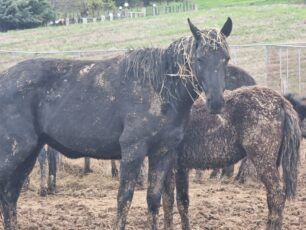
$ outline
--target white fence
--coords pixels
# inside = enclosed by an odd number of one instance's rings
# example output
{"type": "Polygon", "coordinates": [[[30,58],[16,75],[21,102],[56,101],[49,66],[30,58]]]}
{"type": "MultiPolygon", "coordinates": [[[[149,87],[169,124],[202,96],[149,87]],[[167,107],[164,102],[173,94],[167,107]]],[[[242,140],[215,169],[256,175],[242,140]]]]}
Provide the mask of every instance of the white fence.
{"type": "MultiPolygon", "coordinates": [[[[231,45],[231,63],[240,66],[249,72],[256,80],[258,84],[267,86],[274,89],[279,92],[285,93],[290,92],[301,94],[306,96],[306,43],[301,43],[297,44],[261,44],[239,45],[231,45]]],[[[0,50],[0,72],[20,61],[31,58],[42,57],[70,58],[73,59],[103,59],[122,54],[128,50],[125,49],[114,49],[110,50],[93,50],[84,51],[80,50],[70,51],[54,51],[42,52],[20,51],[16,51],[0,50]]]]}

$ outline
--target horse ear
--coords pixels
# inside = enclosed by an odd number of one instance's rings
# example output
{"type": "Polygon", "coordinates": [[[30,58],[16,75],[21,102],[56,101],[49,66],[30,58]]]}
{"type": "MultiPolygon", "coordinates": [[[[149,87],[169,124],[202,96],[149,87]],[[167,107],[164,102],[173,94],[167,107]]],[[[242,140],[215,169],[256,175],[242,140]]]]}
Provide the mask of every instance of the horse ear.
{"type": "Polygon", "coordinates": [[[188,23],[191,31],[196,40],[199,40],[201,37],[201,32],[197,27],[193,25],[189,18],[187,19],[188,21],[188,23]]]}
{"type": "Polygon", "coordinates": [[[221,32],[224,36],[228,37],[230,34],[232,30],[232,21],[230,17],[228,17],[227,21],[226,21],[221,30],[221,32]]]}

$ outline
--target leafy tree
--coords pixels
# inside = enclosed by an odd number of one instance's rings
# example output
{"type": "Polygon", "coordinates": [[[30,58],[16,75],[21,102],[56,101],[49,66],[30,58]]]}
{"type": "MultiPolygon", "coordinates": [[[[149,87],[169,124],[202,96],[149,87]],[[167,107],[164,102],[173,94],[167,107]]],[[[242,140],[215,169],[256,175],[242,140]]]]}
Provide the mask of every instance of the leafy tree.
{"type": "Polygon", "coordinates": [[[97,12],[104,11],[109,11],[115,9],[115,4],[113,0],[88,0],[87,2],[92,14],[92,16],[96,16],[97,12]]]}
{"type": "Polygon", "coordinates": [[[45,24],[49,21],[53,20],[55,17],[55,13],[51,7],[49,2],[46,0],[0,0],[0,31],[5,31],[13,29],[19,29],[32,28],[40,26],[45,24]]]}

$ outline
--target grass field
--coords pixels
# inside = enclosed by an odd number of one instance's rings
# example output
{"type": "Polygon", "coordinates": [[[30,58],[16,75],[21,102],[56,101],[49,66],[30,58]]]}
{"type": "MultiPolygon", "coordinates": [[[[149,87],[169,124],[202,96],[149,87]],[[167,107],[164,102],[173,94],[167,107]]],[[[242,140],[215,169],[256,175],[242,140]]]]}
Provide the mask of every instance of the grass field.
{"type": "MultiPolygon", "coordinates": [[[[200,28],[216,27],[220,28],[229,15],[232,19],[234,24],[232,33],[228,40],[229,44],[270,43],[305,42],[306,34],[306,4],[289,4],[287,0],[287,4],[279,4],[286,1],[263,0],[256,1],[246,0],[210,1],[197,0],[201,7],[198,11],[164,15],[153,17],[102,22],[94,24],[62,26],[58,27],[46,27],[21,31],[10,31],[6,33],[0,33],[0,49],[7,50],[40,51],[50,51],[93,50],[121,48],[164,47],[168,45],[174,40],[190,33],[187,23],[188,16],[200,28]]],[[[237,53],[242,60],[236,63],[250,72],[260,84],[266,84],[265,62],[264,51],[254,48],[250,51],[244,50],[238,51],[232,50],[233,61],[237,53]]],[[[0,57],[0,71],[5,69],[24,59],[39,57],[35,55],[22,55],[2,53],[0,57]]],[[[117,53],[93,53],[80,55],[76,54],[39,55],[43,57],[50,57],[82,59],[101,59],[117,53]]],[[[276,83],[272,83],[276,90],[280,90],[279,69],[276,65],[274,69],[275,77],[276,83]]],[[[278,63],[278,55],[276,51],[274,59],[278,63]]],[[[296,67],[292,68],[297,76],[296,67]]],[[[296,55],[293,61],[297,61],[296,55]]],[[[297,91],[296,87],[292,90],[297,91]]]]}
{"type": "MultiPolygon", "coordinates": [[[[299,41],[306,37],[306,9],[305,5],[284,4],[252,5],[246,5],[245,2],[255,2],[255,1],[241,1],[228,7],[207,8],[193,12],[171,14],[154,17],[141,18],[133,20],[124,20],[83,25],[74,25],[58,27],[47,27],[21,31],[12,31],[5,33],[0,33],[0,49],[41,51],[50,50],[100,49],[118,48],[153,47],[167,46],[172,40],[189,33],[186,19],[190,17],[199,28],[216,27],[222,26],[228,16],[232,17],[234,24],[233,31],[228,43],[232,44],[299,41]],[[243,2],[243,4],[237,4],[243,2]]],[[[214,4],[225,2],[229,5],[235,1],[222,1],[218,0],[214,4]]],[[[206,5],[211,1],[205,1],[206,5]]]]}
{"type": "Polygon", "coordinates": [[[303,0],[197,0],[195,1],[201,9],[218,8],[222,7],[239,6],[246,6],[263,5],[278,4],[282,3],[287,4],[296,4],[305,3],[305,1],[303,0]]]}

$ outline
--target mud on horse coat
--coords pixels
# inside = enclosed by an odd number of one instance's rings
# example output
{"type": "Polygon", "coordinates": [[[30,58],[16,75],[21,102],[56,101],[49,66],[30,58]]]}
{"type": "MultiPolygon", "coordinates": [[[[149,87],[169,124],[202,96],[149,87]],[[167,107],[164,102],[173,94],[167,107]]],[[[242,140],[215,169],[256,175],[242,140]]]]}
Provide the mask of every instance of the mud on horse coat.
{"type": "MultiPolygon", "coordinates": [[[[225,82],[225,89],[228,90],[233,90],[239,88],[243,86],[249,86],[256,85],[256,81],[255,80],[248,72],[241,68],[237,66],[229,64],[226,71],[225,82]]],[[[234,165],[232,165],[222,169],[222,172],[221,177],[225,176],[230,177],[233,175],[234,171],[234,165]]],[[[198,183],[202,183],[203,179],[203,172],[200,170],[196,170],[196,174],[194,180],[194,181],[198,183]]],[[[215,177],[219,174],[220,170],[219,168],[215,169],[214,169],[210,176],[211,178],[215,177]]]]}
{"type": "MultiPolygon", "coordinates": [[[[206,169],[227,166],[237,162],[247,156],[253,163],[262,182],[267,190],[268,215],[267,230],[277,230],[282,228],[283,212],[286,198],[291,198],[295,196],[296,192],[300,143],[301,135],[298,116],[290,103],[280,95],[271,89],[259,87],[244,87],[233,91],[226,91],[224,112],[220,115],[216,116],[209,114],[202,101],[198,100],[193,107],[189,122],[186,130],[184,139],[178,149],[178,163],[176,171],[177,204],[182,222],[182,230],[190,229],[188,214],[189,199],[188,192],[188,170],[193,169],[206,169]],[[277,169],[282,164],[283,174],[283,189],[281,185],[281,178],[277,169]]],[[[165,229],[172,229],[172,216],[174,191],[172,170],[168,173],[163,196],[163,203],[165,215],[165,229]]]]}
{"type": "Polygon", "coordinates": [[[225,72],[229,58],[228,46],[225,38],[231,34],[232,22],[229,18],[220,31],[213,29],[200,31],[188,20],[192,36],[184,37],[172,43],[168,48],[162,49],[153,48],[136,50],[125,55],[102,61],[86,61],[47,59],[34,59],[19,63],[1,74],[0,79],[0,120],[0,208],[5,229],[17,229],[17,217],[16,204],[24,181],[33,168],[40,149],[46,144],[70,158],[89,157],[100,159],[121,159],[120,174],[120,184],[117,201],[117,229],[125,229],[128,211],[132,200],[136,179],[145,155],[149,158],[148,190],[147,195],[149,223],[152,229],[157,229],[157,218],[164,178],[174,158],[174,150],[183,138],[184,130],[193,103],[201,91],[205,91],[208,109],[213,113],[219,113],[224,105],[223,93],[225,72]]]}

